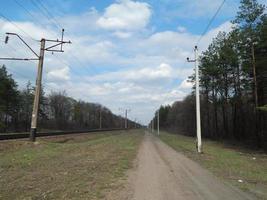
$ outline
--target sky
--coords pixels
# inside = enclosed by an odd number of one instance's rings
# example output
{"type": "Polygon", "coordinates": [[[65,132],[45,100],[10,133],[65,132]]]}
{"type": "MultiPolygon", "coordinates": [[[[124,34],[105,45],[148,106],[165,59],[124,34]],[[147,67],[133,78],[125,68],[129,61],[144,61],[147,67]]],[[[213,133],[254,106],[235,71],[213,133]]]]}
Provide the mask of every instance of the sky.
{"type": "MultiPolygon", "coordinates": [[[[76,99],[99,103],[107,107],[116,114],[122,114],[121,109],[130,109],[129,118],[138,120],[142,124],[148,123],[160,105],[166,105],[182,99],[191,92],[192,85],[186,81],[193,72],[194,64],[185,62],[187,57],[194,58],[193,49],[222,0],[141,0],[137,1],[131,0],[38,0],[0,0],[0,57],[34,58],[32,52],[15,37],[11,36],[8,44],[4,44],[5,32],[17,32],[39,54],[40,38],[53,39],[61,39],[61,28],[65,29],[64,40],[71,40],[72,44],[63,45],[64,53],[56,53],[46,52],[43,73],[43,85],[47,95],[52,91],[61,91],[65,90],[68,95],[76,99]]],[[[206,33],[202,36],[198,45],[199,51],[204,51],[215,36],[221,31],[229,32],[233,26],[230,21],[235,17],[239,4],[239,0],[227,0],[206,33]]],[[[29,80],[34,84],[37,70],[37,61],[0,61],[0,65],[5,64],[8,70],[18,83],[20,89],[24,88],[29,80]]],[[[47,42],[47,46],[51,45],[47,42]]]]}

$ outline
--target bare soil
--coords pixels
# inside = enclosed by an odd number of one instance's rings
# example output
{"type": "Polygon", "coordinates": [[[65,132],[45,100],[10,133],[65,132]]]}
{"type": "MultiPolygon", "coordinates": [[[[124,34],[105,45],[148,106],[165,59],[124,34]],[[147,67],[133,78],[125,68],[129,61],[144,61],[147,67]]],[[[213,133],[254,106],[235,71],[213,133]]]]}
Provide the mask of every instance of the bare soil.
{"type": "Polygon", "coordinates": [[[238,189],[224,183],[198,164],[173,149],[154,136],[147,132],[140,147],[136,162],[136,167],[131,171],[129,173],[128,179],[124,189],[121,188],[121,191],[108,199],[151,200],[211,200],[242,200],[253,199],[252,197],[238,189]]]}

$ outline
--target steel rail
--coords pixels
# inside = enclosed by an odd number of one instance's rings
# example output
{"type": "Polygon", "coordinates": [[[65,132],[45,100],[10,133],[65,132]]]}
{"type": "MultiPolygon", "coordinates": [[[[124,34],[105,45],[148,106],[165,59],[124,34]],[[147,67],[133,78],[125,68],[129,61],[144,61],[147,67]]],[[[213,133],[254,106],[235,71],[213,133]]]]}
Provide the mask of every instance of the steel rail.
{"type": "MultiPolygon", "coordinates": [[[[40,137],[55,136],[71,134],[91,133],[95,133],[111,131],[128,130],[130,129],[120,128],[108,128],[106,129],[99,129],[81,130],[61,131],[43,132],[37,132],[36,137],[40,137]]],[[[29,133],[7,133],[3,134],[0,134],[0,140],[5,140],[20,139],[24,139],[29,138],[29,133]]]]}

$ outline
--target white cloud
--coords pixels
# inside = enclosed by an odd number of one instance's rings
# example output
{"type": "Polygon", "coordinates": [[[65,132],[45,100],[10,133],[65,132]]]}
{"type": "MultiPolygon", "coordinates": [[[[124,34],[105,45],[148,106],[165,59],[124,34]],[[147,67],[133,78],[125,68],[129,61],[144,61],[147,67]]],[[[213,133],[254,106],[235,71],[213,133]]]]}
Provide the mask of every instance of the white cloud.
{"type": "Polygon", "coordinates": [[[121,0],[116,3],[112,4],[108,7],[107,7],[103,16],[98,19],[97,24],[101,27],[105,29],[114,30],[136,30],[144,28],[149,22],[150,16],[151,16],[151,12],[149,4],[142,2],[133,1],[129,0],[121,0]]]}
{"type": "Polygon", "coordinates": [[[124,77],[125,79],[134,80],[144,80],[144,79],[148,80],[152,80],[166,78],[170,78],[172,75],[172,67],[169,65],[165,63],[163,63],[154,69],[150,68],[143,68],[139,70],[133,70],[129,72],[126,73],[124,77]]]}
{"type": "Polygon", "coordinates": [[[90,7],[89,10],[79,15],[64,15],[64,17],[61,17],[57,18],[57,22],[58,20],[62,26],[65,27],[67,36],[73,36],[73,34],[78,35],[81,37],[85,37],[83,36],[86,35],[88,36],[88,32],[92,32],[97,31],[99,27],[96,23],[100,16],[100,14],[94,7],[90,7]]]}
{"type": "Polygon", "coordinates": [[[198,37],[198,36],[187,32],[183,33],[171,31],[164,31],[162,32],[158,32],[152,35],[146,40],[140,44],[140,47],[145,49],[146,54],[153,55],[159,55],[167,57],[169,59],[176,59],[184,60],[190,53],[192,48],[198,37]]]}
{"type": "Polygon", "coordinates": [[[132,33],[129,32],[117,31],[113,33],[113,35],[119,38],[122,38],[123,39],[131,37],[132,33]]]}
{"type": "MultiPolygon", "coordinates": [[[[128,107],[132,108],[132,116],[140,118],[143,122],[147,122],[151,117],[154,111],[162,104],[170,104],[174,101],[183,99],[192,86],[184,80],[193,72],[193,65],[185,62],[186,57],[190,56],[193,48],[199,36],[191,33],[182,27],[178,27],[176,31],[167,30],[160,32],[155,32],[147,34],[135,34],[142,33],[148,26],[152,11],[148,3],[126,0],[124,1],[119,1],[107,7],[103,15],[94,9],[79,16],[66,16],[62,19],[58,18],[64,25],[66,32],[70,31],[79,34],[67,34],[65,39],[71,39],[73,44],[64,46],[65,53],[56,55],[46,54],[44,68],[44,80],[48,86],[47,91],[51,89],[62,90],[66,90],[70,96],[92,102],[99,102],[110,108],[113,112],[117,112],[119,107],[128,107]],[[65,64],[58,60],[58,56],[65,64]],[[60,80],[65,84],[58,84],[60,80]]],[[[31,22],[15,22],[22,28],[38,39],[45,36],[49,38],[54,38],[58,33],[53,29],[46,29],[46,26],[41,27],[31,22]]],[[[208,32],[203,38],[200,44],[200,50],[205,49],[212,39],[220,31],[229,31],[231,26],[230,22],[225,22],[224,24],[208,32]]],[[[7,66],[20,72],[25,72],[31,77],[35,77],[36,73],[36,63],[32,63],[12,62],[7,66]]],[[[0,19],[0,33],[7,31],[18,32],[17,28],[0,19]]],[[[8,45],[16,46],[17,52],[11,52],[16,56],[27,55],[25,49],[20,47],[17,41],[12,39],[8,45]]],[[[31,42],[39,53],[39,43],[31,42]]],[[[9,49],[0,48],[1,55],[9,49]]]]}
{"type": "Polygon", "coordinates": [[[69,72],[69,68],[67,67],[62,67],[64,68],[52,70],[48,72],[47,77],[49,81],[57,82],[58,81],[65,81],[70,79],[69,72]]]}
{"type": "Polygon", "coordinates": [[[38,26],[31,22],[24,22],[14,21],[12,22],[13,24],[7,22],[1,19],[0,20],[0,32],[1,34],[5,34],[7,32],[15,32],[20,35],[22,35],[25,37],[29,38],[29,35],[33,38],[37,40],[39,40],[42,38],[49,38],[54,37],[52,36],[56,34],[55,33],[54,31],[50,29],[45,29],[48,27],[38,26]],[[25,34],[25,32],[27,33],[29,34],[25,34]]]}
{"type": "Polygon", "coordinates": [[[180,33],[186,32],[187,29],[186,28],[182,26],[178,26],[177,28],[178,32],[182,32],[180,33]]]}
{"type": "Polygon", "coordinates": [[[151,67],[147,67],[136,69],[131,69],[122,71],[106,73],[90,77],[87,79],[91,82],[99,81],[97,82],[109,81],[113,82],[118,80],[123,81],[138,83],[147,84],[151,84],[152,82],[156,84],[162,84],[162,83],[167,81],[167,82],[175,76],[174,70],[173,69],[170,65],[165,63],[162,63],[158,66],[153,68],[151,67]]]}
{"type": "MultiPolygon", "coordinates": [[[[141,43],[140,47],[146,48],[146,52],[154,55],[157,54],[165,55],[171,58],[173,57],[183,59],[187,57],[191,53],[193,48],[197,42],[201,35],[195,35],[191,33],[187,32],[164,31],[162,32],[158,32],[151,35],[148,39],[141,43]]],[[[206,33],[203,37],[199,45],[201,50],[205,50],[215,36],[221,31],[230,32],[228,31],[232,30],[233,24],[228,21],[215,28],[206,33]]]]}
{"type": "Polygon", "coordinates": [[[191,81],[190,83],[188,79],[185,79],[185,81],[184,79],[178,87],[180,89],[184,90],[188,90],[192,88],[193,87],[193,83],[191,81]]]}
{"type": "Polygon", "coordinates": [[[200,48],[199,49],[203,51],[204,50],[205,50],[212,41],[212,39],[216,37],[217,36],[219,32],[227,32],[227,33],[231,31],[232,30],[234,26],[230,21],[227,21],[223,23],[219,26],[215,28],[210,30],[210,31],[206,33],[202,39],[199,44],[200,48]]]}

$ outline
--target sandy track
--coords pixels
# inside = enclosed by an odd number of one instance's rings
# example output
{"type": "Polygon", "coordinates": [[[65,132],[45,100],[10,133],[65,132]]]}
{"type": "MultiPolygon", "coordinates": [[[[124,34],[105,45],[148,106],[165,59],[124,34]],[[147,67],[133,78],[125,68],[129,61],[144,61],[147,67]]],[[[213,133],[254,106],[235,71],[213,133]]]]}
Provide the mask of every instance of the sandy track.
{"type": "Polygon", "coordinates": [[[148,133],[146,133],[138,154],[137,162],[137,166],[131,174],[130,172],[129,181],[129,187],[124,191],[123,199],[140,200],[209,200],[243,200],[252,199],[251,197],[237,189],[223,183],[206,170],[199,166],[198,164],[182,155],[171,148],[157,138],[148,133]],[[126,199],[125,194],[126,190],[128,194],[126,199]]]}

